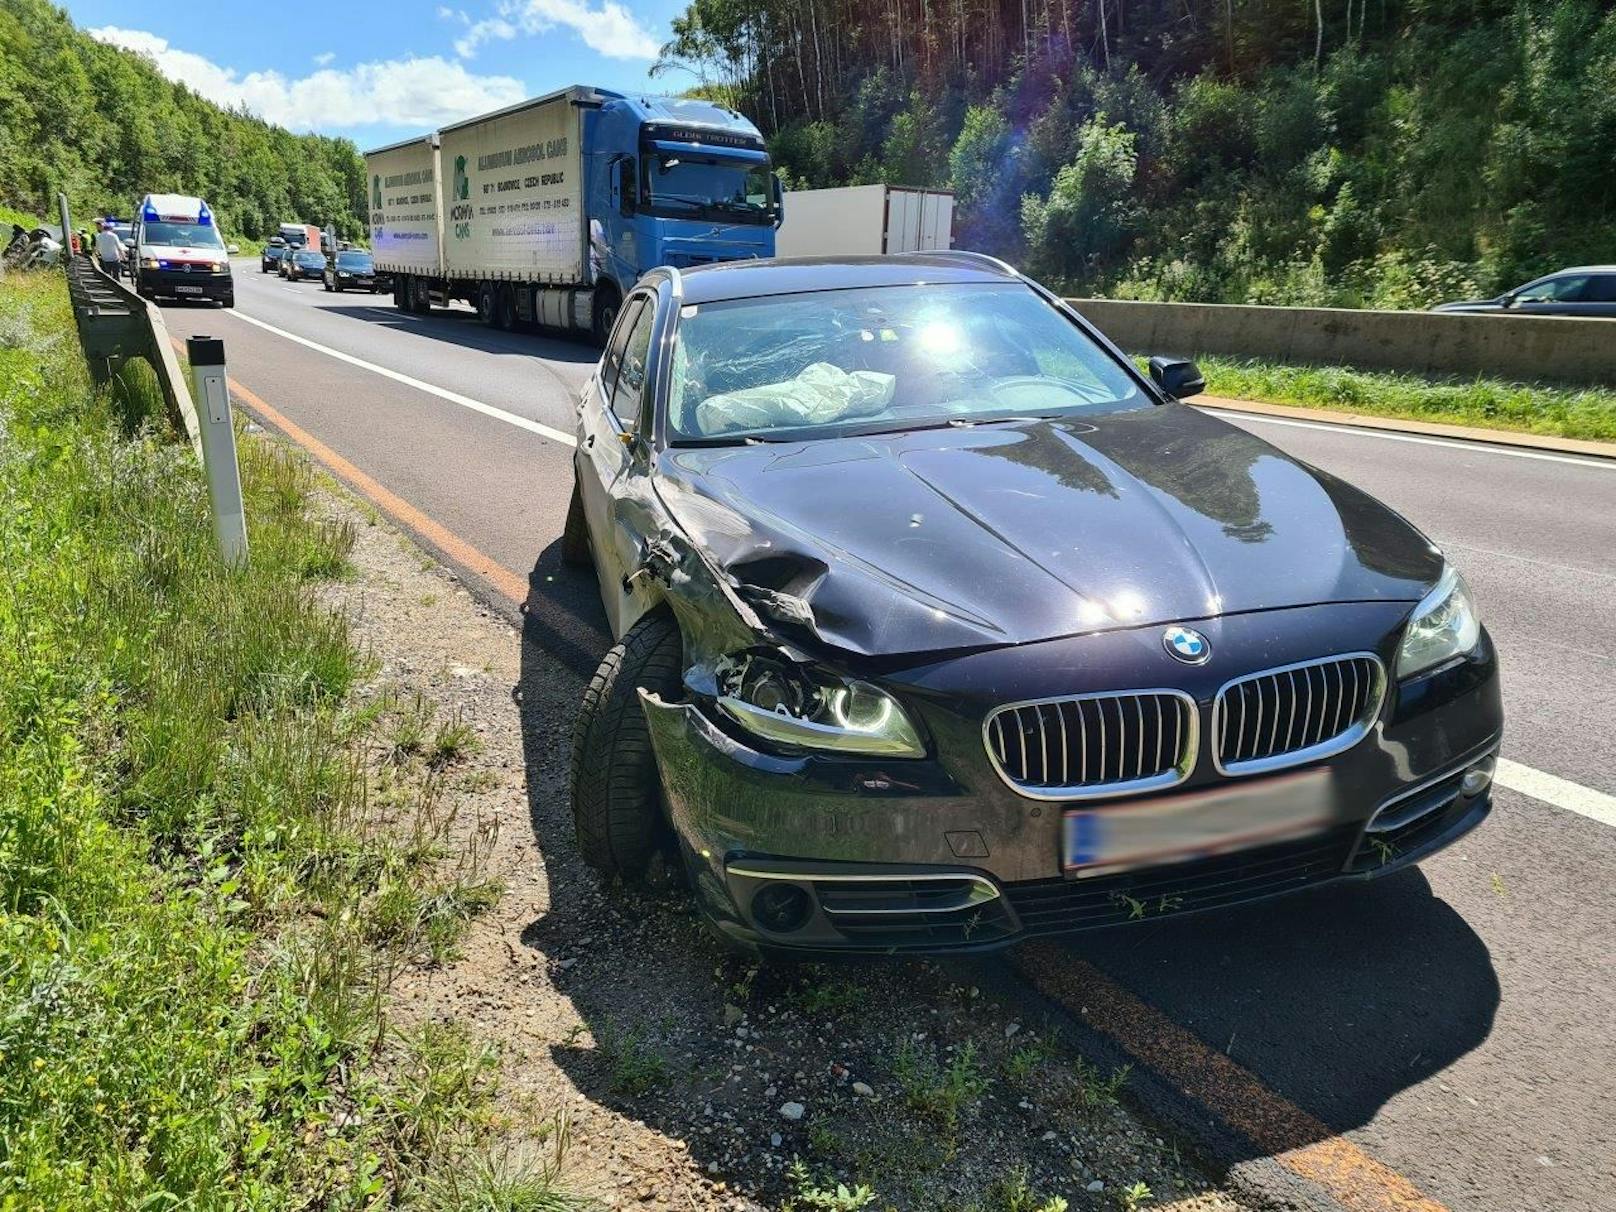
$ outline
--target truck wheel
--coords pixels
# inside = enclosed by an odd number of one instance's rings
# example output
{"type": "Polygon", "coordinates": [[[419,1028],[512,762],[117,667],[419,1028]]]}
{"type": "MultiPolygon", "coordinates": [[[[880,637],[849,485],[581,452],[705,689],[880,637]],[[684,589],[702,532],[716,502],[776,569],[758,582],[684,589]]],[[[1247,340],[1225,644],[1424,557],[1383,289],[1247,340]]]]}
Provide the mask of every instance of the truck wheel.
{"type": "Polygon", "coordinates": [[[491,283],[486,282],[479,285],[477,300],[477,310],[480,322],[489,327],[494,327],[497,321],[496,306],[496,287],[491,283]]]}
{"type": "Polygon", "coordinates": [[[663,609],[642,617],[606,655],[586,690],[575,728],[569,775],[569,793],[579,849],[586,862],[602,874],[632,880],[643,877],[653,857],[670,832],[662,807],[660,780],[647,723],[636,691],[642,687],[666,699],[677,697],[681,687],[682,639],[676,622],[670,613],[663,609]]]}
{"type": "Polygon", "coordinates": [[[430,314],[432,307],[429,284],[425,280],[417,279],[413,281],[415,310],[419,314],[425,315],[430,314]]]}
{"type": "Polygon", "coordinates": [[[615,324],[620,304],[620,296],[614,284],[606,283],[596,288],[592,311],[592,334],[594,342],[599,348],[604,348],[615,324]]]}
{"type": "Polygon", "coordinates": [[[508,284],[499,287],[497,293],[497,327],[503,331],[512,331],[516,326],[517,321],[514,288],[508,284]]]}
{"type": "Polygon", "coordinates": [[[593,560],[580,490],[575,479],[561,539],[561,558],[563,563],[571,567],[586,568],[592,566],[593,560]]]}

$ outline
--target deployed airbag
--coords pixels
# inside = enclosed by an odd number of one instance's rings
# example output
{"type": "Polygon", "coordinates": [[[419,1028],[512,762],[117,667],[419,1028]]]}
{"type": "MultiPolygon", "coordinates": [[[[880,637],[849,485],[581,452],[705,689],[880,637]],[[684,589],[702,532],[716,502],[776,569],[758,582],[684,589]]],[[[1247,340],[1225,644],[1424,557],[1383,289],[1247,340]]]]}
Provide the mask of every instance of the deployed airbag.
{"type": "Polygon", "coordinates": [[[819,425],[878,415],[890,406],[895,390],[895,376],[879,372],[863,370],[848,372],[828,363],[818,362],[808,365],[793,379],[711,396],[696,406],[695,417],[699,431],[706,436],[748,430],[819,425]]]}

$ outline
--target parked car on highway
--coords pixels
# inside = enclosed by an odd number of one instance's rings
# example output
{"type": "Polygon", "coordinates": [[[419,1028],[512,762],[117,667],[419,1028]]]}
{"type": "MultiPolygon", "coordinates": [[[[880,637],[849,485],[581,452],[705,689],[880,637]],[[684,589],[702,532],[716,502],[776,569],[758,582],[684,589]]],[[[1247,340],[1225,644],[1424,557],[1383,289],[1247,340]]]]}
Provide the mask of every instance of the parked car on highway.
{"type": "Polygon", "coordinates": [[[279,236],[273,236],[266,243],[261,254],[261,273],[267,273],[277,271],[281,259],[287,250],[286,242],[279,236]]]}
{"type": "Polygon", "coordinates": [[[1496,655],[1463,579],[1424,535],[1368,495],[1179,400],[1205,387],[1193,363],[1153,359],[1148,377],[1060,299],[988,257],[941,252],[914,256],[653,269],[630,293],[578,410],[574,492],[561,545],[565,561],[593,566],[616,642],[585,693],[575,732],[569,792],[582,854],[601,871],[633,880],[665,857],[688,872],[701,908],[723,937],[740,947],[862,951],[980,949],[1035,935],[1200,910],[1402,869],[1451,842],[1485,817],[1502,722],[1496,655]]]}
{"type": "Polygon", "coordinates": [[[321,278],[326,266],[326,256],[317,249],[306,247],[300,247],[291,250],[289,254],[283,258],[280,268],[284,277],[291,281],[315,279],[321,278]]]}
{"type": "Polygon", "coordinates": [[[1569,268],[1535,280],[1491,299],[1449,303],[1436,306],[1432,311],[1450,313],[1479,313],[1502,312],[1525,315],[1616,317],[1616,265],[1597,265],[1569,268]]]}
{"type": "Polygon", "coordinates": [[[343,250],[327,260],[323,273],[325,288],[329,291],[340,292],[347,289],[365,290],[375,293],[385,287],[376,275],[371,254],[363,250],[343,250]]]}

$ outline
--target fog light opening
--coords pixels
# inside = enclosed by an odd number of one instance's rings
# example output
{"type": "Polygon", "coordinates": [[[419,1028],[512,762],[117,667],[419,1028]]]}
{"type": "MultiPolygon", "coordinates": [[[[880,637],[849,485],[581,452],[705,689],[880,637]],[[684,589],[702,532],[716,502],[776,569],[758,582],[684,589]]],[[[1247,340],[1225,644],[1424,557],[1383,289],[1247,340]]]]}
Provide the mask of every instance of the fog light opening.
{"type": "Polygon", "coordinates": [[[1493,779],[1495,762],[1492,758],[1487,758],[1466,770],[1461,778],[1460,789],[1465,797],[1474,797],[1484,792],[1490,785],[1493,779]]]}
{"type": "Polygon", "coordinates": [[[813,909],[809,894],[799,885],[787,883],[771,883],[760,889],[753,897],[751,903],[752,916],[759,927],[772,933],[788,933],[801,929],[807,922],[813,909]]]}

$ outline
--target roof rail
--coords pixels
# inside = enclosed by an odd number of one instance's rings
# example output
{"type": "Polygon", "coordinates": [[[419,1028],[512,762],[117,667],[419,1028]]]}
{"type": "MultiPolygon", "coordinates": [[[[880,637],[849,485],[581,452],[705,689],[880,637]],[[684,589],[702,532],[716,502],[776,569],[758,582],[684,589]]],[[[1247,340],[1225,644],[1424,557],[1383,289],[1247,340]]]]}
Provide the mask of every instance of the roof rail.
{"type": "Polygon", "coordinates": [[[656,266],[646,272],[646,277],[658,274],[665,274],[670,278],[671,292],[675,302],[682,302],[684,294],[683,281],[683,276],[677,267],[665,264],[656,266]]]}
{"type": "Polygon", "coordinates": [[[1001,259],[976,251],[953,249],[941,249],[937,250],[909,250],[892,255],[910,257],[938,257],[955,259],[978,267],[995,269],[1008,276],[1021,277],[1019,271],[1001,259]]]}

